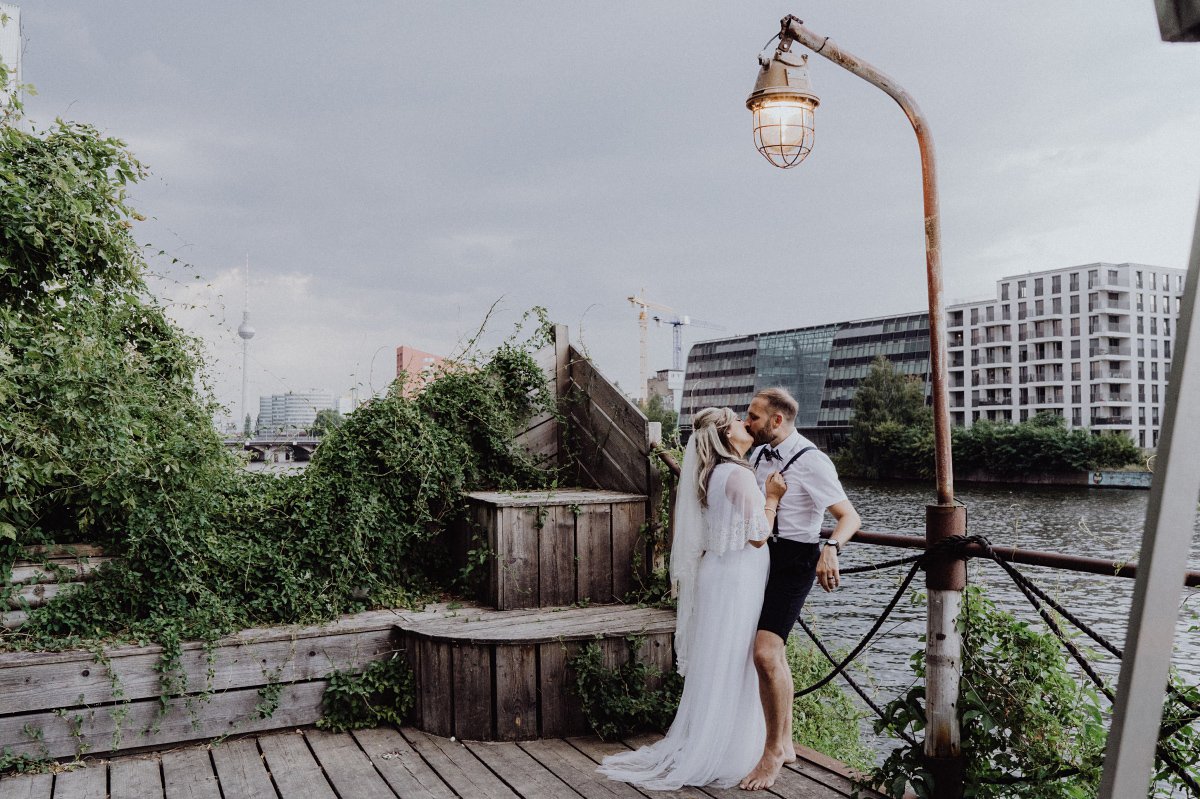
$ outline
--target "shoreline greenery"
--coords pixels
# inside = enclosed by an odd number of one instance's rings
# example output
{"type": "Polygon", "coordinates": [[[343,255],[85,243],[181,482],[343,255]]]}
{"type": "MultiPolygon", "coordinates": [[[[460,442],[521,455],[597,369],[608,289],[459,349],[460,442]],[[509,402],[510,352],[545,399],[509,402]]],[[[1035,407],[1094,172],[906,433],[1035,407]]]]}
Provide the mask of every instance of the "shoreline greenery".
{"type": "MultiPolygon", "coordinates": [[[[891,478],[932,478],[934,473],[933,411],[926,405],[921,380],[900,372],[886,357],[878,356],[854,396],[849,445],[834,458],[840,474],[870,479],[891,478]]],[[[1068,430],[1064,418],[1051,412],[1041,412],[1027,421],[1015,423],[981,420],[968,427],[952,428],[953,457],[956,474],[982,470],[1002,477],[1039,473],[1073,473],[1102,468],[1118,468],[1143,461],[1145,453],[1128,437],[1116,432],[1090,432],[1079,428],[1068,430]]]]}

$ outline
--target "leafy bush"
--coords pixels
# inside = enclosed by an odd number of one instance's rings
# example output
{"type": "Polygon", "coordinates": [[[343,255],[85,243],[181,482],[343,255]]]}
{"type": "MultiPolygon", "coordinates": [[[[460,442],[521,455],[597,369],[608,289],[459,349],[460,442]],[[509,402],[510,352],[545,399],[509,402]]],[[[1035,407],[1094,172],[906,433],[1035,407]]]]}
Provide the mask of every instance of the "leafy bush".
{"type": "Polygon", "coordinates": [[[3,646],[29,648],[78,647],[87,639],[157,640],[166,647],[164,670],[169,672],[182,639],[208,640],[251,624],[323,620],[370,605],[404,603],[445,577],[444,548],[428,544],[460,511],[465,490],[537,488],[555,479],[512,442],[512,434],[552,402],[543,375],[527,351],[546,335],[545,319],[529,342],[515,335],[489,356],[449,363],[420,393],[395,385],[328,433],[305,473],[286,476],[247,472],[225,448],[212,422],[216,407],[205,384],[202,348],[170,322],[146,285],[147,266],[130,232],[139,215],[125,204],[125,186],[145,173],[121,142],[83,125],[60,124],[43,135],[0,126],[0,398],[7,411],[0,419],[0,579],[8,574],[21,546],[57,541],[101,544],[121,560],[104,565],[93,581],[32,611],[19,636],[6,636],[3,646]]]}
{"type": "Polygon", "coordinates": [[[628,661],[613,669],[604,666],[604,653],[598,644],[591,643],[569,662],[576,675],[576,689],[581,700],[585,715],[596,734],[607,741],[641,730],[666,731],[677,710],[683,687],[683,678],[673,669],[667,672],[654,665],[649,665],[638,659],[637,654],[644,642],[644,638],[630,637],[628,641],[630,655],[628,661]],[[660,683],[659,687],[651,687],[654,682],[660,683]]]}
{"type": "MultiPolygon", "coordinates": [[[[836,680],[797,699],[793,705],[793,737],[795,742],[837,759],[862,772],[871,772],[875,763],[873,752],[861,735],[860,721],[868,715],[856,706],[836,680]]],[[[796,688],[801,689],[822,679],[832,668],[828,661],[812,643],[794,632],[787,642],[787,656],[796,688]]],[[[844,650],[831,653],[840,661],[848,652],[844,650]]]]}
{"type": "Polygon", "coordinates": [[[391,658],[371,662],[360,672],[335,672],[331,674],[323,698],[323,716],[316,726],[336,733],[388,724],[400,724],[409,716],[415,704],[415,678],[401,656],[395,655],[391,658]]]}

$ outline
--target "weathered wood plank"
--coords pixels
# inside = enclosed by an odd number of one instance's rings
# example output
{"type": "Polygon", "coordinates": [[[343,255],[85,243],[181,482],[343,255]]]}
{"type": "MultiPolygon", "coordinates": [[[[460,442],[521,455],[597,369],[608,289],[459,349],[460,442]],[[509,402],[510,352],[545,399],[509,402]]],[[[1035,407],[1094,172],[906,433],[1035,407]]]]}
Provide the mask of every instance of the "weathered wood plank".
{"type": "Polygon", "coordinates": [[[10,596],[8,600],[8,607],[15,609],[22,609],[27,605],[32,608],[41,607],[58,595],[64,595],[78,589],[83,583],[68,582],[64,583],[36,584],[23,587],[10,596]]]}
{"type": "Polygon", "coordinates": [[[108,777],[106,764],[102,761],[92,763],[86,767],[77,768],[72,771],[59,773],[55,777],[53,796],[57,799],[108,799],[108,777]]]}
{"type": "Polygon", "coordinates": [[[453,693],[454,676],[452,672],[451,644],[422,640],[419,645],[421,670],[416,677],[421,706],[421,716],[424,728],[435,734],[448,736],[453,734],[453,693]]]}
{"type": "Polygon", "coordinates": [[[110,799],[163,799],[163,789],[160,762],[157,754],[117,758],[108,763],[110,790],[110,799]]]}
{"type": "Polygon", "coordinates": [[[51,564],[67,571],[64,579],[60,579],[58,572],[40,563],[31,563],[27,561],[18,561],[14,563],[9,580],[9,584],[39,583],[44,584],[64,582],[79,582],[92,577],[102,564],[115,559],[110,557],[97,557],[88,559],[74,559],[56,558],[50,559],[51,564]]]}
{"type": "Polygon", "coordinates": [[[576,509],[567,505],[543,506],[545,517],[541,528],[538,532],[539,566],[539,606],[545,607],[567,605],[577,600],[575,561],[575,531],[576,509]]]}
{"type": "Polygon", "coordinates": [[[212,758],[224,799],[274,799],[277,795],[264,761],[254,738],[243,738],[212,747],[212,758]]]}
{"type": "Polygon", "coordinates": [[[400,731],[413,747],[459,796],[483,799],[513,799],[518,796],[466,749],[463,744],[427,734],[409,727],[403,727],[400,731]]]}
{"type": "Polygon", "coordinates": [[[579,598],[601,603],[613,602],[612,547],[612,505],[603,505],[591,507],[583,507],[576,521],[576,542],[578,585],[579,598]]]}
{"type": "Polygon", "coordinates": [[[353,731],[353,735],[363,750],[397,795],[406,799],[454,799],[454,793],[395,729],[383,727],[353,731]]]}
{"type": "Polygon", "coordinates": [[[575,657],[583,647],[583,642],[555,641],[539,645],[539,687],[541,736],[547,738],[584,734],[589,728],[575,684],[575,671],[568,665],[571,658],[575,657]]]}
{"type": "Polygon", "coordinates": [[[557,461],[559,432],[557,420],[551,414],[545,413],[531,419],[528,427],[514,438],[514,443],[523,448],[536,458],[541,459],[546,463],[552,464],[557,461]]]}
{"type": "Polygon", "coordinates": [[[403,631],[402,639],[406,642],[415,639],[447,642],[487,644],[496,643],[540,643],[561,639],[589,639],[597,637],[621,637],[635,633],[655,634],[674,630],[674,615],[672,611],[655,608],[641,608],[629,605],[595,605],[585,608],[543,609],[507,620],[485,621],[465,623],[465,619],[430,620],[403,631]]]}
{"type": "Polygon", "coordinates": [[[500,645],[495,647],[495,705],[496,711],[495,740],[506,741],[535,738],[538,734],[537,693],[537,651],[534,645],[500,645]]]}
{"type": "Polygon", "coordinates": [[[498,508],[497,545],[493,551],[498,567],[498,582],[496,608],[502,610],[533,607],[537,605],[538,591],[537,569],[538,565],[537,536],[538,508],[498,508]]]}
{"type": "MultiPolygon", "coordinates": [[[[461,738],[481,740],[491,739],[493,733],[493,710],[491,650],[487,645],[451,645],[453,668],[453,734],[461,738]]],[[[425,728],[435,734],[441,734],[430,724],[425,728]]],[[[449,699],[449,695],[444,695],[443,702],[449,699]]]]}
{"type": "Polygon", "coordinates": [[[673,636],[669,632],[652,635],[647,635],[637,655],[639,661],[658,668],[660,673],[648,680],[648,687],[655,691],[661,687],[663,682],[663,675],[674,668],[673,636]]]}
{"type": "MultiPolygon", "coordinates": [[[[284,683],[325,677],[333,670],[356,666],[393,650],[393,625],[404,618],[424,615],[374,611],[355,615],[323,627],[286,627],[251,630],[218,641],[211,665],[201,642],[183,643],[180,664],[192,690],[201,691],[210,667],[213,671],[211,690],[218,692],[267,684],[269,675],[284,683]]],[[[124,698],[134,700],[161,695],[161,646],[115,646],[104,651],[110,665],[98,665],[92,652],[16,652],[0,654],[0,695],[4,695],[6,713],[84,704],[95,705],[114,702],[112,674],[117,675],[124,698]]]]}
{"type": "MultiPolygon", "coordinates": [[[[606,742],[594,737],[575,737],[567,739],[569,743],[597,764],[601,763],[604,757],[622,752],[628,751],[628,746],[618,741],[606,742]]],[[[653,799],[707,799],[706,794],[698,789],[689,786],[675,792],[641,790],[642,794],[653,799]]]]}
{"type": "Polygon", "coordinates": [[[644,502],[648,495],[644,494],[594,489],[555,489],[553,490],[474,492],[465,495],[471,502],[500,507],[527,507],[557,505],[565,506],[576,505],[605,505],[628,502],[644,502]]]}
{"type": "Polygon", "coordinates": [[[279,734],[259,736],[258,742],[282,799],[337,799],[308,747],[302,734],[294,733],[279,733],[279,734]]]}
{"type": "Polygon", "coordinates": [[[46,545],[29,545],[22,547],[23,552],[31,558],[40,557],[60,558],[69,557],[85,557],[100,556],[104,554],[103,548],[95,545],[77,544],[50,544],[46,545]]]}
{"type": "Polygon", "coordinates": [[[853,791],[853,784],[850,779],[799,757],[796,762],[785,765],[785,770],[793,772],[821,785],[836,791],[839,796],[849,796],[853,791]]]}
{"type": "Polygon", "coordinates": [[[596,430],[591,419],[581,408],[570,409],[568,420],[574,435],[578,465],[585,470],[586,475],[580,475],[580,482],[585,482],[584,477],[588,478],[587,482],[594,488],[625,492],[646,493],[646,482],[640,469],[634,469],[632,475],[624,470],[622,463],[633,463],[637,460],[631,455],[624,458],[615,457],[608,452],[609,441],[606,432],[614,428],[596,430]]]}
{"type": "Polygon", "coordinates": [[[487,743],[480,742],[467,744],[469,749],[506,783],[524,799],[555,799],[581,796],[566,783],[514,743],[487,743]]]}
{"type": "Polygon", "coordinates": [[[221,792],[206,747],[191,747],[162,753],[162,760],[165,794],[166,799],[221,799],[221,792]]]}
{"type": "Polygon", "coordinates": [[[0,780],[0,799],[50,799],[54,778],[54,774],[38,774],[36,775],[18,775],[0,780]]]}
{"type": "Polygon", "coordinates": [[[347,733],[336,734],[310,729],[304,734],[309,744],[337,793],[343,797],[353,796],[357,799],[395,799],[395,795],[375,769],[370,760],[359,748],[353,737],[347,733]]]}
{"type": "Polygon", "coordinates": [[[638,574],[644,578],[648,573],[647,548],[640,529],[645,520],[646,512],[644,503],[613,505],[612,512],[613,592],[618,601],[623,601],[626,596],[636,588],[638,574]]]}
{"type": "Polygon", "coordinates": [[[643,799],[643,794],[632,786],[625,783],[609,780],[595,772],[597,764],[565,741],[554,739],[523,742],[519,745],[537,761],[571,785],[574,790],[587,799],[643,799]]]}
{"type": "MultiPolygon", "coordinates": [[[[557,410],[561,413],[569,390],[570,380],[570,349],[568,329],[566,325],[554,325],[554,341],[555,363],[553,375],[554,379],[554,392],[557,402],[557,410]]],[[[557,450],[559,457],[559,466],[565,465],[568,457],[565,441],[565,424],[558,424],[557,450]]]]}
{"type": "Polygon", "coordinates": [[[256,688],[216,694],[198,709],[195,720],[191,717],[187,704],[190,698],[169,701],[167,715],[159,719],[157,699],[133,701],[127,707],[99,708],[58,714],[49,710],[0,718],[0,744],[18,753],[64,757],[74,755],[79,744],[93,754],[111,751],[117,723],[113,711],[129,710],[122,720],[119,748],[158,746],[213,737],[230,732],[250,732],[315,723],[321,716],[321,701],[326,681],[315,681],[286,686],[281,692],[279,705],[271,718],[249,720],[261,698],[256,688]],[[32,740],[25,729],[42,734],[40,740],[32,740]],[[77,728],[78,738],[72,733],[77,728]]]}

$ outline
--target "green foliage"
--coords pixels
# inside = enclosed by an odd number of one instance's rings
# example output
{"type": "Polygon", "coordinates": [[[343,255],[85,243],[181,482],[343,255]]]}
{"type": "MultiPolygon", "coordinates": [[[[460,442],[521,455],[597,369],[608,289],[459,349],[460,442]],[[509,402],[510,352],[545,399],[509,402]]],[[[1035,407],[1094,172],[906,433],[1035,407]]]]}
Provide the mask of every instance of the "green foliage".
{"type": "MultiPolygon", "coordinates": [[[[874,766],[874,755],[869,745],[863,739],[859,722],[868,715],[856,707],[847,693],[834,681],[796,700],[793,705],[793,738],[795,742],[837,759],[862,772],[869,772],[874,766]]],[[[832,667],[822,653],[809,641],[794,633],[787,642],[786,653],[796,689],[809,686],[825,676],[832,667]]],[[[842,650],[831,653],[839,660],[845,657],[848,651],[842,650]]]]}
{"type": "MultiPolygon", "coordinates": [[[[322,409],[317,412],[314,421],[310,429],[310,433],[315,436],[323,436],[331,430],[341,427],[344,423],[345,419],[339,411],[335,409],[322,409]]],[[[247,426],[249,423],[249,419],[247,415],[247,426]]]]}
{"type": "Polygon", "coordinates": [[[528,353],[547,335],[543,311],[531,341],[521,342],[519,330],[492,354],[449,363],[419,392],[395,384],[326,435],[307,471],[285,476],[249,472],[225,449],[212,421],[217,408],[205,386],[201,348],[169,321],[143,282],[147,267],[129,232],[137,213],[125,205],[124,186],[144,173],[122,144],[85,126],[61,124],[43,136],[0,128],[0,399],[7,410],[0,418],[0,577],[7,573],[21,546],[58,541],[98,544],[121,559],[106,564],[87,585],[33,610],[19,636],[5,636],[0,647],[76,648],[96,640],[154,640],[164,645],[164,696],[188,689],[182,675],[173,675],[183,639],[211,640],[245,626],[321,620],[370,606],[410,603],[445,575],[444,549],[428,544],[461,510],[464,490],[538,488],[555,479],[511,440],[528,418],[553,404],[543,375],[528,353]]]}
{"type": "MultiPolygon", "coordinates": [[[[1092,688],[1077,681],[1060,643],[1051,635],[1040,631],[994,606],[980,586],[971,585],[965,594],[962,624],[964,657],[960,701],[963,751],[967,768],[966,796],[978,799],[1019,796],[1031,799],[1081,799],[1095,795],[1103,762],[1105,720],[1100,698],[1092,688]]],[[[930,775],[924,770],[922,749],[905,744],[892,752],[875,774],[875,779],[899,797],[906,783],[923,799],[931,795],[930,775]]],[[[924,686],[914,687],[886,707],[886,719],[875,723],[877,733],[889,728],[906,730],[919,740],[925,724],[924,686]]],[[[925,676],[924,649],[912,655],[912,668],[919,679],[925,676]]]]}
{"type": "Polygon", "coordinates": [[[662,426],[662,440],[665,447],[679,447],[678,414],[671,405],[669,399],[659,394],[653,394],[648,401],[637,401],[637,406],[651,422],[660,422],[662,426]]]}
{"type": "Polygon", "coordinates": [[[373,661],[360,672],[339,671],[330,675],[328,685],[323,695],[323,716],[316,726],[332,732],[344,732],[352,729],[369,728],[384,724],[401,724],[411,712],[415,701],[415,678],[402,657],[394,655],[388,659],[373,661]]]}
{"type": "Polygon", "coordinates": [[[641,730],[665,731],[676,713],[683,687],[683,678],[673,669],[665,673],[658,666],[645,664],[637,657],[645,638],[629,637],[629,660],[615,669],[606,668],[602,648],[596,643],[590,644],[569,662],[576,675],[576,689],[581,699],[585,715],[593,729],[602,739],[609,740],[641,730]]]}
{"type": "MultiPolygon", "coordinates": [[[[1044,411],[1021,423],[978,421],[968,428],[956,427],[951,431],[955,472],[985,470],[997,475],[1010,476],[1042,472],[1078,472],[1101,468],[1117,468],[1141,462],[1145,455],[1131,438],[1116,432],[1091,432],[1079,428],[1068,430],[1064,417],[1044,411]]],[[[878,357],[854,397],[850,444],[836,459],[840,472],[870,479],[885,477],[933,477],[934,468],[934,441],[931,410],[925,407],[920,382],[899,372],[883,356],[878,357]]]]}

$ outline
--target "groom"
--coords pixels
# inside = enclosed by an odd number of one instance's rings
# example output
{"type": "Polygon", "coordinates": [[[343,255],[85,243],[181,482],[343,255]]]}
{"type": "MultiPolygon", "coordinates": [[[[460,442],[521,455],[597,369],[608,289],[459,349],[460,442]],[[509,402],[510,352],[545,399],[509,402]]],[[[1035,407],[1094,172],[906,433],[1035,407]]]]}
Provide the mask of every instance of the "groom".
{"type": "Polygon", "coordinates": [[[759,391],[748,408],[745,425],[757,446],[749,455],[761,489],[772,472],[781,472],[789,487],[779,503],[775,527],[769,541],[770,571],[753,652],[767,729],[766,745],[760,761],[739,786],[748,790],[763,790],[773,786],[784,763],[796,760],[792,734],[793,681],[784,646],[815,580],[827,592],[832,592],[840,583],[838,560],[842,545],[860,528],[860,517],[846,497],[831,459],[795,430],[794,422],[798,411],[798,402],[784,388],[770,388],[759,391]],[[821,543],[820,530],[826,509],[837,522],[831,538],[821,543]]]}

